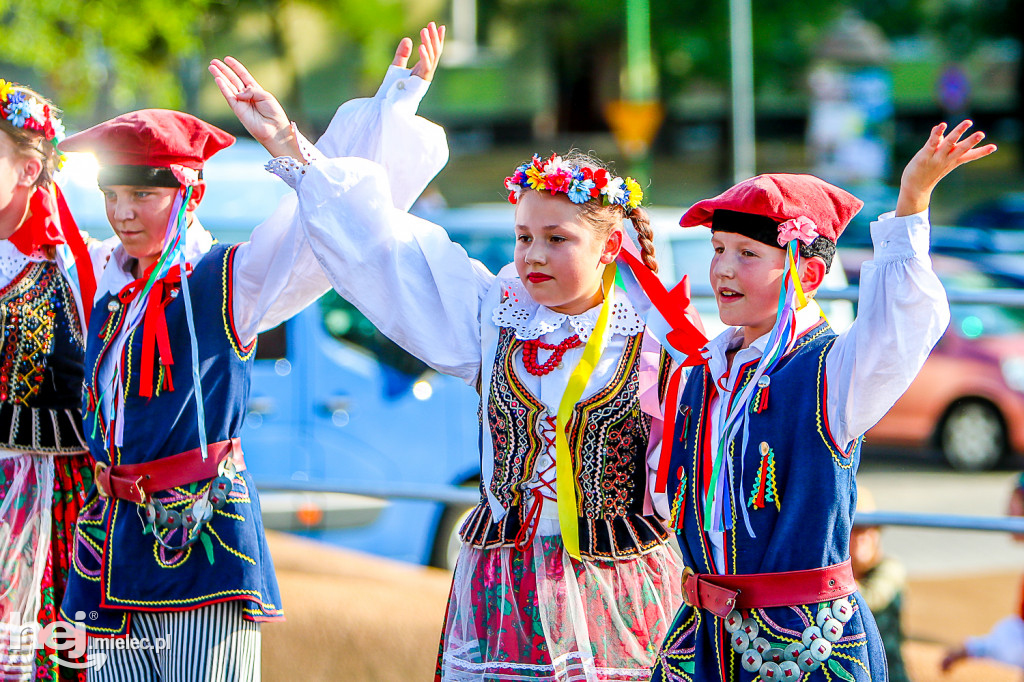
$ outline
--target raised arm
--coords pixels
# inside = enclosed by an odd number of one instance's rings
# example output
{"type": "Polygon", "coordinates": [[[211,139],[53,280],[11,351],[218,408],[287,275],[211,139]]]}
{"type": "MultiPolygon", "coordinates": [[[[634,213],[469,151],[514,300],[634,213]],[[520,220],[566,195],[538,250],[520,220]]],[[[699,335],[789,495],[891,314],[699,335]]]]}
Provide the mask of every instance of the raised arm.
{"type": "MultiPolygon", "coordinates": [[[[426,91],[442,49],[444,30],[430,25],[421,34],[430,45],[420,47],[421,60],[411,72],[404,68],[412,51],[412,41],[403,38],[381,88],[374,97],[353,100],[341,106],[317,146],[324,153],[363,156],[394,169],[395,203],[405,211],[447,161],[447,145],[442,128],[416,116],[416,108],[426,91]],[[417,162],[411,171],[401,163],[407,153],[417,162]]],[[[245,342],[297,313],[325,292],[331,286],[316,261],[298,221],[296,196],[288,195],[269,219],[254,229],[249,242],[240,246],[234,261],[233,315],[240,336],[245,342]]],[[[211,62],[210,70],[222,94],[246,129],[274,155],[278,175],[301,177],[302,166],[319,153],[299,134],[274,96],[263,88],[241,63],[230,57],[211,62]]]]}
{"type": "Polygon", "coordinates": [[[338,293],[355,305],[382,333],[437,370],[476,384],[481,364],[481,316],[491,314],[485,300],[495,284],[495,276],[450,239],[443,228],[392,207],[386,170],[379,164],[350,157],[316,162],[308,166],[298,185],[300,217],[317,258],[338,293]]]}
{"type": "Polygon", "coordinates": [[[896,211],[885,215],[870,225],[875,257],[862,267],[857,318],[849,329],[838,338],[826,361],[828,421],[834,440],[843,448],[877,423],[908,388],[950,322],[949,307],[943,287],[933,271],[929,254],[930,227],[927,213],[931,195],[939,181],[955,168],[996,151],[995,145],[977,146],[985,136],[980,131],[963,138],[972,123],[966,120],[945,135],[946,124],[935,126],[923,148],[911,159],[903,173],[896,211]]]}

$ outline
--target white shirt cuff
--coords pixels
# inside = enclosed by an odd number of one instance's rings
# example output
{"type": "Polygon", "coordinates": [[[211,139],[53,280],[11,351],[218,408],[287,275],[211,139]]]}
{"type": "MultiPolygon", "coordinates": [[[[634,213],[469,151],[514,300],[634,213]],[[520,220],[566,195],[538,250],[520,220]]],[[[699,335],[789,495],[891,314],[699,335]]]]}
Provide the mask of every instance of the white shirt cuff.
{"type": "Polygon", "coordinates": [[[873,221],[870,226],[871,237],[874,248],[874,260],[878,262],[904,260],[918,256],[927,256],[929,252],[930,229],[928,209],[920,213],[906,216],[896,217],[893,211],[882,214],[877,221],[873,221]]]}
{"type": "Polygon", "coordinates": [[[265,165],[265,169],[279,177],[294,190],[297,190],[310,165],[326,158],[322,153],[299,132],[294,121],[291,126],[304,160],[304,163],[290,156],[276,157],[265,165]]]}
{"type": "Polygon", "coordinates": [[[417,76],[411,75],[411,70],[390,65],[382,83],[374,97],[382,97],[394,105],[409,107],[414,113],[429,88],[430,83],[417,76]]]}

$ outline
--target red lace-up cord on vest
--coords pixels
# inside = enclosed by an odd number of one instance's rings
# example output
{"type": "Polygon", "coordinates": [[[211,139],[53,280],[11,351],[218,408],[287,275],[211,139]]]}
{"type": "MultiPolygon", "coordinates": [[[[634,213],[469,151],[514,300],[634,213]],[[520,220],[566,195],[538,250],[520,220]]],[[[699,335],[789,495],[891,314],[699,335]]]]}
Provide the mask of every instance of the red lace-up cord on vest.
{"type": "MultiPolygon", "coordinates": [[[[553,460],[551,465],[536,474],[541,485],[526,491],[532,494],[533,498],[514,542],[515,549],[523,552],[534,541],[539,521],[544,499],[555,501],[557,493],[554,483],[556,465],[553,460]],[[545,488],[550,491],[550,495],[545,495],[545,488]]],[[[542,429],[541,435],[545,440],[549,453],[555,448],[556,417],[550,416],[543,419],[547,426],[542,429]]]]}

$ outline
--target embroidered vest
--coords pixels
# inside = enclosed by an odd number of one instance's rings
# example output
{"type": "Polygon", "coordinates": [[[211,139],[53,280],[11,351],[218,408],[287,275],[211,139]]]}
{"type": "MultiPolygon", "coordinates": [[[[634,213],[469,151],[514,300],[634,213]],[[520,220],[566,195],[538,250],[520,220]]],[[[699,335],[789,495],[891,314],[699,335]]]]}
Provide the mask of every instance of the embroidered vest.
{"type": "MultiPolygon", "coordinates": [[[[639,361],[642,333],[628,339],[610,383],[575,406],[566,434],[576,467],[577,498],[579,502],[581,555],[604,558],[633,556],[663,544],[666,532],[660,519],[643,515],[646,475],[646,452],[652,419],[641,411],[639,401],[639,361]]],[[[549,448],[539,433],[539,425],[548,413],[543,403],[529,392],[517,375],[515,359],[524,345],[510,328],[501,328],[486,407],[495,453],[491,491],[509,512],[499,523],[493,523],[489,506],[484,499],[471,514],[462,528],[463,541],[482,548],[512,544],[527,516],[524,494],[539,456],[549,448]]]]}
{"type": "MultiPolygon", "coordinates": [[[[825,360],[837,337],[824,322],[804,334],[771,374],[766,386],[759,384],[750,402],[748,446],[743,452],[742,433],[726,447],[730,465],[723,470],[731,496],[725,506],[732,526],[724,532],[724,573],[741,574],[803,570],[838,564],[849,557],[849,539],[856,502],[855,472],[859,463],[861,438],[844,450],[830,435],[826,405],[825,360]],[[754,536],[749,535],[744,518],[744,507],[754,536]]],[[[711,542],[704,530],[703,488],[711,466],[709,406],[714,385],[705,367],[692,371],[681,397],[668,488],[672,502],[670,526],[676,529],[684,563],[697,572],[716,573],[711,542]]],[[[684,605],[677,615],[654,676],[686,673],[688,679],[749,680],[757,675],[744,672],[720,619],[707,612],[684,605]]],[[[849,598],[856,610],[827,665],[800,678],[812,682],[840,679],[863,681],[885,679],[885,659],[875,622],[858,592],[849,598]]],[[[762,636],[770,642],[788,642],[798,638],[817,611],[813,605],[752,610],[762,636]]],[[[732,369],[740,373],[737,384],[744,385],[753,375],[757,361],[732,369]]]]}
{"type": "Polygon", "coordinates": [[[84,343],[74,295],[55,261],[30,262],[0,293],[0,327],[4,331],[0,341],[0,449],[53,454],[81,454],[88,451],[81,429],[80,405],[83,377],[84,343]]]}
{"type": "MultiPolygon", "coordinates": [[[[235,475],[227,506],[217,511],[197,542],[183,551],[161,548],[151,533],[144,533],[140,507],[130,502],[99,497],[93,486],[78,520],[74,561],[62,610],[67,617],[80,610],[99,617],[83,621],[91,633],[117,635],[126,633],[130,610],[185,610],[233,599],[247,601],[244,617],[256,621],[283,617],[273,566],[264,535],[258,496],[248,470],[235,475]]],[[[87,348],[86,432],[94,459],[115,465],[148,462],[199,447],[190,344],[183,296],[177,296],[164,308],[173,358],[174,391],[158,390],[151,399],[139,395],[142,337],[141,325],[131,332],[123,350],[125,418],[123,445],[108,453],[105,435],[109,426],[99,410],[98,371],[125,319],[125,308],[109,293],[95,305],[89,336],[98,340],[87,348]]],[[[243,347],[233,327],[231,308],[232,261],[236,248],[216,244],[194,267],[189,282],[197,336],[208,443],[238,437],[244,419],[256,342],[243,347]]],[[[156,494],[167,509],[180,509],[205,495],[210,480],[156,494]]],[[[180,544],[180,532],[166,539],[180,544]]],[[[153,387],[165,384],[154,377],[153,387]]],[[[157,362],[155,372],[164,371],[157,362]]]]}

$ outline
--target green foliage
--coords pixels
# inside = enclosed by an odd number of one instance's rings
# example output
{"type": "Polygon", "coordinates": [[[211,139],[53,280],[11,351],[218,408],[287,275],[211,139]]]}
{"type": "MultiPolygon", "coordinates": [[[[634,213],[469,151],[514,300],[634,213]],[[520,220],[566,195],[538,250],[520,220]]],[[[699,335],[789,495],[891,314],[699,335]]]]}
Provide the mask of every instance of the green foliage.
{"type": "Polygon", "coordinates": [[[196,53],[199,47],[195,27],[212,0],[146,0],[126,3],[121,0],[93,0],[86,2],[71,0],[0,0],[0,24],[4,37],[4,60],[29,67],[47,80],[40,88],[52,94],[58,103],[66,109],[83,108],[99,98],[108,107],[117,109],[137,100],[156,105],[177,107],[182,101],[177,74],[181,57],[196,53]]]}

